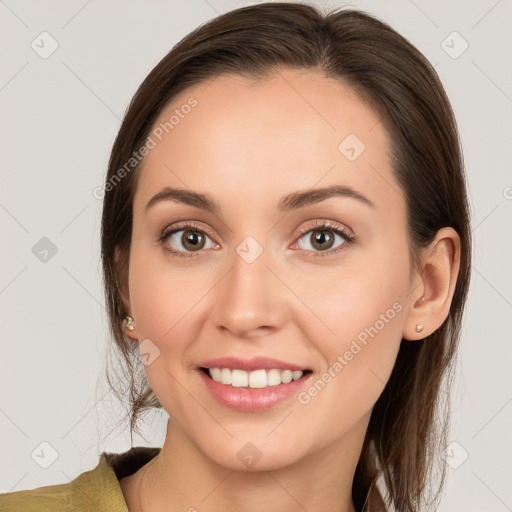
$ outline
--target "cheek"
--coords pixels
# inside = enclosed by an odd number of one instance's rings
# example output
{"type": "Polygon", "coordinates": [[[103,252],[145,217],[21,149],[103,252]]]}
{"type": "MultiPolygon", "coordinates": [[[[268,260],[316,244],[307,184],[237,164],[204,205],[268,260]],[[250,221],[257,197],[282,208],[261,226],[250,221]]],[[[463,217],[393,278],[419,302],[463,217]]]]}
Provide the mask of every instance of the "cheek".
{"type": "Polygon", "coordinates": [[[157,372],[163,373],[165,368],[174,373],[175,369],[182,364],[190,337],[190,320],[194,319],[201,307],[197,306],[204,291],[197,287],[197,279],[190,276],[185,268],[178,271],[156,248],[135,247],[130,260],[130,295],[139,341],[148,339],[158,347],[159,356],[155,363],[144,368],[153,388],[152,378],[157,378],[157,372]]]}
{"type": "Polygon", "coordinates": [[[311,424],[311,432],[321,428],[324,432],[324,441],[333,440],[344,433],[352,430],[361,420],[369,415],[382,392],[392,372],[400,345],[404,308],[400,301],[392,301],[392,293],[387,301],[382,296],[374,302],[353,302],[351,306],[344,304],[335,310],[332,317],[325,320],[336,330],[336,335],[322,336],[318,331],[307,334],[323,357],[324,363],[306,388],[297,395],[299,406],[307,415],[311,424]]]}
{"type": "Polygon", "coordinates": [[[144,370],[150,386],[166,411],[181,414],[181,406],[187,398],[180,385],[183,381],[183,374],[187,352],[193,334],[190,321],[197,320],[201,296],[206,292],[199,288],[197,278],[191,277],[186,269],[174,266],[156,249],[147,249],[142,246],[134,247],[131,255],[129,276],[130,286],[130,296],[142,354],[143,348],[142,343],[146,343],[157,355],[150,363],[145,365],[144,370]],[[152,344],[147,344],[146,340],[150,340],[152,344]]]}
{"type": "MultiPolygon", "coordinates": [[[[327,272],[316,272],[314,281],[310,278],[295,280],[294,289],[313,314],[301,315],[306,320],[301,325],[322,348],[322,352],[332,356],[338,349],[342,349],[352,340],[358,337],[364,342],[365,331],[375,326],[381,335],[394,338],[396,333],[401,333],[401,310],[405,310],[405,300],[407,296],[409,278],[407,260],[398,253],[375,261],[370,257],[353,264],[342,265],[327,272]]],[[[296,318],[302,317],[296,313],[296,318]]]]}
{"type": "Polygon", "coordinates": [[[142,243],[134,246],[130,259],[129,279],[130,283],[130,297],[134,314],[137,321],[138,333],[143,336],[162,340],[171,336],[179,322],[185,322],[192,312],[194,306],[199,300],[204,291],[200,280],[193,268],[175,264],[170,260],[171,256],[164,255],[164,249],[152,247],[145,247],[142,243]]]}
{"type": "Polygon", "coordinates": [[[301,322],[300,328],[322,356],[323,368],[318,369],[320,382],[303,396],[302,403],[329,404],[329,409],[337,410],[349,421],[357,419],[370,410],[382,391],[392,371],[401,341],[409,278],[407,256],[405,251],[394,254],[388,251],[389,256],[373,262],[361,262],[361,268],[351,268],[349,272],[340,271],[321,277],[313,289],[310,285],[305,303],[312,305],[315,315],[308,315],[308,321],[301,322]],[[350,411],[350,418],[345,414],[350,411]]]}

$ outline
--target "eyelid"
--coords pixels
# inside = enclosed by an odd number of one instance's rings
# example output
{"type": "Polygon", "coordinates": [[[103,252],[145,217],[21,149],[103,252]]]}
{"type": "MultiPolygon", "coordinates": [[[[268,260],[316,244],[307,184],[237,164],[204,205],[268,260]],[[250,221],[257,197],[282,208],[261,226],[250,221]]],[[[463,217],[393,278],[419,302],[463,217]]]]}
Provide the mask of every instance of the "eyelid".
{"type": "Polygon", "coordinates": [[[177,231],[184,230],[191,228],[198,231],[203,232],[209,236],[214,241],[215,237],[210,229],[206,225],[196,221],[180,221],[170,226],[169,226],[162,231],[162,238],[167,238],[172,234],[177,231]]]}
{"type": "Polygon", "coordinates": [[[320,228],[326,230],[331,230],[340,232],[349,239],[354,239],[355,237],[353,233],[349,228],[334,221],[327,219],[321,220],[315,220],[313,225],[309,225],[304,227],[299,230],[299,237],[308,232],[315,230],[315,228],[320,228]]]}

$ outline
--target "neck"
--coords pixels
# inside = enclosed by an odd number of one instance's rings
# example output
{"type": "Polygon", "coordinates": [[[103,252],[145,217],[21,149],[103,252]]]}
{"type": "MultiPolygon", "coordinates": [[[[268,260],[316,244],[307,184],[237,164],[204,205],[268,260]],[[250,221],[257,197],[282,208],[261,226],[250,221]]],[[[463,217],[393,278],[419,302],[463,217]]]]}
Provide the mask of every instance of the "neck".
{"type": "Polygon", "coordinates": [[[179,510],[191,511],[206,510],[213,512],[229,510],[243,510],[247,512],[262,512],[270,509],[285,512],[304,510],[315,512],[329,510],[343,512],[355,512],[352,500],[352,482],[364,439],[367,423],[366,417],[363,425],[359,425],[343,437],[290,465],[269,471],[244,471],[223,467],[207,456],[188,438],[178,424],[169,419],[165,442],[160,453],[143,474],[139,496],[142,510],[153,512],[179,510]]]}

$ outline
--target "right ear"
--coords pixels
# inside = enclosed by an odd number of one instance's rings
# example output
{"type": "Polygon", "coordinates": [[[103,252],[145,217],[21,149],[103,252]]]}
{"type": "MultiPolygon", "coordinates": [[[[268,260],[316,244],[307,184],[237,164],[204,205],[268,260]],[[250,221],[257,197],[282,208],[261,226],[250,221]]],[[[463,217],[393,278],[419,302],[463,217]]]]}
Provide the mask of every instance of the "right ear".
{"type": "MultiPolygon", "coordinates": [[[[118,279],[118,283],[124,310],[127,311],[127,316],[133,317],[130,299],[127,265],[122,260],[121,250],[116,246],[114,257],[118,279]]],[[[134,328],[132,331],[125,329],[125,334],[129,337],[134,340],[138,339],[135,321],[133,323],[134,328]]],[[[125,325],[124,321],[122,325],[125,325]]]]}
{"type": "Polygon", "coordinates": [[[115,250],[114,260],[115,260],[116,273],[118,277],[118,284],[122,299],[124,308],[128,313],[131,317],[131,310],[129,294],[129,289],[126,268],[121,260],[121,251],[119,247],[116,247],[115,250]]]}

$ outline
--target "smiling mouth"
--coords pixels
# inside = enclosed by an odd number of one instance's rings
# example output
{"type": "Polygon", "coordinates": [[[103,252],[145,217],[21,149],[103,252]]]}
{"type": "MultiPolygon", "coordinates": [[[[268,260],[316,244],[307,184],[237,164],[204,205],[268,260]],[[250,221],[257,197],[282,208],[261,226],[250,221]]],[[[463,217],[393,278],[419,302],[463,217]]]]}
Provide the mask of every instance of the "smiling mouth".
{"type": "Polygon", "coordinates": [[[231,387],[242,388],[259,389],[287,384],[293,381],[298,380],[313,372],[308,369],[300,371],[301,370],[260,369],[251,371],[247,371],[239,369],[223,368],[210,368],[200,367],[201,371],[214,381],[231,387]]]}

